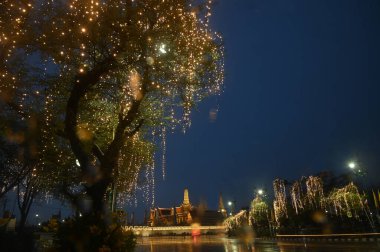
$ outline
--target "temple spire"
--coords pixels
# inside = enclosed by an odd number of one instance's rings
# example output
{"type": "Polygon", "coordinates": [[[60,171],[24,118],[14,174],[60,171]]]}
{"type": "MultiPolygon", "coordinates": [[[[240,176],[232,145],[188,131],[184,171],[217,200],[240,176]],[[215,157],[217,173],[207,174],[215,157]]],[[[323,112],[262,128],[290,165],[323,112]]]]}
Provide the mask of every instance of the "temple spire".
{"type": "Polygon", "coordinates": [[[183,205],[186,206],[190,206],[190,202],[189,197],[188,189],[185,189],[184,192],[184,196],[183,205]]]}

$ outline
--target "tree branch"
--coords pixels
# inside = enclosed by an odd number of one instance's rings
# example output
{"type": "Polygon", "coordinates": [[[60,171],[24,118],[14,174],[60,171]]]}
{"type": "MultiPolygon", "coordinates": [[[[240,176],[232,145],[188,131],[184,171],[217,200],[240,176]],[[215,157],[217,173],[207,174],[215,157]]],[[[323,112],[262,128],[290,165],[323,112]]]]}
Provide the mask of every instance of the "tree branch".
{"type": "Polygon", "coordinates": [[[82,142],[76,132],[77,128],[77,120],[80,100],[81,100],[92,86],[96,85],[99,81],[101,76],[116,68],[116,60],[113,56],[104,60],[98,64],[91,70],[84,74],[79,74],[75,77],[72,90],[69,97],[66,108],[65,128],[65,132],[69,140],[72,149],[74,154],[79,161],[82,170],[85,171],[89,168],[89,159],[88,154],[82,144],[82,142]]]}
{"type": "Polygon", "coordinates": [[[21,111],[18,105],[8,100],[5,100],[4,102],[6,105],[20,116],[26,118],[27,116],[27,114],[25,112],[21,111]]]}
{"type": "Polygon", "coordinates": [[[103,151],[102,151],[98,145],[94,143],[92,147],[92,152],[95,156],[96,157],[101,161],[103,159],[104,155],[103,151]]]}
{"type": "Polygon", "coordinates": [[[143,124],[144,121],[145,120],[141,119],[136,127],[131,131],[125,132],[124,137],[124,141],[128,138],[134,135],[139,131],[143,124]]]}

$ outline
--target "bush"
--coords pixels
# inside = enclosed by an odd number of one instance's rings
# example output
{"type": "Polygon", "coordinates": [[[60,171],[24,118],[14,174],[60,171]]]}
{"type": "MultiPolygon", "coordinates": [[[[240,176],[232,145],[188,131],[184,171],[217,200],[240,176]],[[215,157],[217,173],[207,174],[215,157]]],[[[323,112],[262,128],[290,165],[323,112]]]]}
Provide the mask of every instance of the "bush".
{"type": "Polygon", "coordinates": [[[82,215],[84,216],[66,220],[65,223],[61,224],[56,235],[56,239],[57,247],[62,251],[98,251],[103,248],[107,251],[120,251],[124,252],[129,251],[133,251],[136,243],[136,239],[132,231],[124,231],[119,221],[115,218],[113,218],[110,224],[106,224],[106,220],[100,220],[93,215],[82,215]]]}

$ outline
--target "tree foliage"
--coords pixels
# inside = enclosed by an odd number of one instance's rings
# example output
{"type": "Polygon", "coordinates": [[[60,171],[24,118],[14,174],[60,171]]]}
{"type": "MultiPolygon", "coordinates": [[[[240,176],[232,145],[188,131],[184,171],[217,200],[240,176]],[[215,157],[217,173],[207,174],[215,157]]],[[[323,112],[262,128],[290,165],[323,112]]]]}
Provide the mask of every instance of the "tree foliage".
{"type": "Polygon", "coordinates": [[[211,30],[209,22],[211,1],[198,5],[186,0],[107,0],[103,1],[83,0],[20,1],[1,2],[2,14],[1,55],[6,59],[1,69],[1,86],[2,102],[20,116],[20,120],[26,120],[37,113],[41,133],[38,163],[42,174],[51,174],[45,183],[52,188],[64,188],[66,195],[75,201],[82,195],[91,198],[93,211],[99,215],[104,210],[104,194],[113,182],[123,191],[133,191],[136,187],[138,175],[144,167],[153,168],[158,139],[165,137],[166,131],[180,125],[185,128],[190,126],[190,111],[197,103],[207,96],[220,93],[223,79],[223,48],[220,36],[211,30]]]}

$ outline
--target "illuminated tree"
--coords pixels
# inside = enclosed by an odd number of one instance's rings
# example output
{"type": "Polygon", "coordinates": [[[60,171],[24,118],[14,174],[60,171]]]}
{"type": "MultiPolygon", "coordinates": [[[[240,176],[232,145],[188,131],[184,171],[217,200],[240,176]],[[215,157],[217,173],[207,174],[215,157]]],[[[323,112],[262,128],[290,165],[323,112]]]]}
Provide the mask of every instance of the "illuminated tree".
{"type": "Polygon", "coordinates": [[[301,181],[298,181],[298,180],[293,183],[290,190],[290,194],[292,203],[292,205],[297,215],[300,212],[298,211],[304,210],[305,206],[304,191],[303,193],[302,180],[304,179],[301,179],[301,181]]]}
{"type": "Polygon", "coordinates": [[[251,202],[250,211],[250,217],[254,224],[255,223],[260,223],[265,222],[265,224],[268,224],[269,214],[269,208],[266,202],[259,196],[258,196],[251,202]]]}
{"type": "Polygon", "coordinates": [[[39,183],[38,178],[35,178],[36,175],[32,172],[27,174],[27,175],[23,180],[18,183],[17,188],[17,203],[20,213],[19,230],[23,230],[31,207],[33,203],[39,192],[40,187],[39,183]]]}
{"type": "MultiPolygon", "coordinates": [[[[19,97],[26,97],[21,101],[12,97],[21,112],[32,96],[39,96],[44,104],[40,112],[44,115],[43,144],[41,166],[47,166],[46,155],[54,153],[56,168],[53,174],[60,174],[65,178],[69,172],[76,175],[76,180],[65,179],[66,194],[75,199],[77,195],[84,194],[92,200],[92,209],[99,217],[104,209],[104,198],[107,190],[113,182],[122,190],[131,190],[131,185],[136,184],[138,174],[144,166],[152,175],[154,167],[155,147],[159,138],[165,139],[166,132],[181,124],[185,130],[190,124],[190,110],[201,100],[207,96],[220,93],[223,79],[223,49],[220,36],[211,31],[209,23],[211,0],[202,5],[191,5],[191,1],[181,0],[107,0],[103,1],[87,0],[46,0],[27,4],[28,9],[21,9],[9,19],[13,30],[22,30],[13,51],[7,56],[9,64],[1,70],[16,83],[20,83],[30,89],[23,89],[19,97]],[[9,68],[11,62],[20,55],[27,70],[22,77],[20,68],[9,68]],[[29,13],[22,21],[22,29],[18,25],[17,18],[24,13],[29,13]],[[33,65],[36,71],[29,71],[33,65]]],[[[20,91],[19,85],[8,85],[11,90],[20,91]]],[[[52,174],[51,180],[63,179],[52,174]]],[[[6,1],[7,9],[13,3],[6,1]]]]}
{"type": "Polygon", "coordinates": [[[323,209],[325,203],[325,199],[323,189],[323,183],[322,179],[318,176],[309,176],[306,180],[305,182],[306,186],[306,196],[311,207],[311,208],[316,209],[323,209]]]}
{"type": "Polygon", "coordinates": [[[24,167],[21,162],[18,161],[15,156],[16,156],[14,152],[11,151],[17,151],[14,147],[4,141],[1,141],[0,156],[0,199],[3,197],[19,183],[26,175],[29,171],[28,167],[24,167]]]}
{"type": "Polygon", "coordinates": [[[330,193],[328,197],[328,201],[333,207],[335,214],[340,215],[345,215],[350,218],[354,217],[358,218],[361,213],[364,212],[365,207],[363,198],[365,197],[359,193],[357,186],[352,183],[350,183],[342,188],[334,188],[330,193]]]}
{"type": "Polygon", "coordinates": [[[273,202],[273,207],[276,221],[279,225],[281,217],[282,218],[288,218],[287,203],[286,184],[285,186],[286,181],[281,179],[275,179],[273,182],[274,196],[275,198],[273,202]]]}

